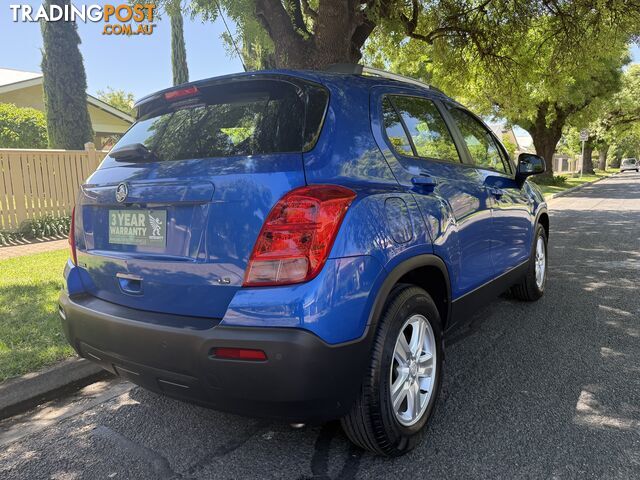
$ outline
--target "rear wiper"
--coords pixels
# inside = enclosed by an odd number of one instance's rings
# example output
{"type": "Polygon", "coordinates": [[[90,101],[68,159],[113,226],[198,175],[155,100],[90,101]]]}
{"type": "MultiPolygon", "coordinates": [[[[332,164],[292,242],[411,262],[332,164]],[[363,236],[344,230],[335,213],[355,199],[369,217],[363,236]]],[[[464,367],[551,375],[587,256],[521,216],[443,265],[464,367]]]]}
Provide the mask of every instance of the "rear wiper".
{"type": "Polygon", "coordinates": [[[109,152],[109,155],[117,161],[139,160],[146,161],[157,161],[158,159],[157,155],[144,145],[140,143],[135,143],[122,146],[114,149],[109,152]]]}

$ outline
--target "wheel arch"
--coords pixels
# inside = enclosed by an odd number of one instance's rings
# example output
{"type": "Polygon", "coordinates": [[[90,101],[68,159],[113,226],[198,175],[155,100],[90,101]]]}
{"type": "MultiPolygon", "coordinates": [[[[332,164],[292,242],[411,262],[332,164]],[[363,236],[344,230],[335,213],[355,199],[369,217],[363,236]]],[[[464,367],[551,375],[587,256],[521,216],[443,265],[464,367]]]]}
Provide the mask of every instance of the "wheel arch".
{"type": "Polygon", "coordinates": [[[379,317],[390,294],[395,286],[403,283],[412,284],[424,289],[430,294],[435,303],[441,317],[443,331],[451,318],[451,289],[449,273],[443,260],[438,256],[431,254],[422,254],[404,261],[392,269],[386,277],[378,291],[374,305],[371,311],[368,324],[374,327],[379,317]]]}
{"type": "Polygon", "coordinates": [[[548,213],[546,209],[541,209],[538,213],[537,215],[535,224],[541,224],[545,230],[545,233],[548,241],[549,238],[550,230],[550,224],[549,217],[548,213]]]}

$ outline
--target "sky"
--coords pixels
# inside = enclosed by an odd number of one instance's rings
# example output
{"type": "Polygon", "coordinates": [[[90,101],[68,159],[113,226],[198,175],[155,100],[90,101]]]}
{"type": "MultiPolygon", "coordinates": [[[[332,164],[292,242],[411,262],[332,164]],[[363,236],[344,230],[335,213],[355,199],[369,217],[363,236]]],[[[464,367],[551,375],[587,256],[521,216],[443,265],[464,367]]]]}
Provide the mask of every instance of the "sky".
{"type": "MultiPolygon", "coordinates": [[[[80,49],[83,56],[88,85],[88,93],[93,94],[108,87],[132,92],[136,98],[170,86],[172,82],[170,50],[170,26],[168,18],[154,21],[157,25],[152,35],[127,37],[102,35],[104,23],[78,22],[78,31],[82,42],[80,49]]],[[[236,56],[229,58],[220,37],[225,28],[220,19],[212,24],[186,18],[184,28],[190,79],[194,80],[242,71],[242,65],[236,56]]],[[[37,7],[42,1],[2,1],[0,8],[0,68],[10,68],[35,72],[40,72],[42,42],[39,23],[12,23],[12,14],[8,4],[27,4],[37,7]]],[[[110,0],[90,0],[85,4],[128,3],[110,0]]],[[[83,2],[72,2],[79,6],[83,2]]]]}
{"type": "MultiPolygon", "coordinates": [[[[168,18],[155,21],[157,25],[153,34],[149,36],[124,37],[102,35],[103,23],[78,23],[78,30],[82,42],[80,49],[83,55],[88,85],[88,93],[93,94],[108,87],[133,93],[138,98],[171,85],[170,30],[168,18]]],[[[184,28],[190,79],[194,80],[242,71],[242,66],[236,55],[229,57],[220,37],[225,27],[220,19],[214,23],[204,23],[186,18],[184,28]]],[[[36,72],[40,71],[42,41],[39,23],[12,23],[10,3],[28,4],[35,7],[42,3],[38,0],[23,0],[5,3],[0,8],[0,68],[9,68],[36,72]]],[[[633,62],[640,62],[640,50],[637,46],[632,49],[633,62]]],[[[85,4],[124,3],[111,0],[92,0],[85,4]]],[[[77,6],[83,3],[73,2],[77,6]]],[[[230,29],[235,27],[230,22],[230,29]]]]}

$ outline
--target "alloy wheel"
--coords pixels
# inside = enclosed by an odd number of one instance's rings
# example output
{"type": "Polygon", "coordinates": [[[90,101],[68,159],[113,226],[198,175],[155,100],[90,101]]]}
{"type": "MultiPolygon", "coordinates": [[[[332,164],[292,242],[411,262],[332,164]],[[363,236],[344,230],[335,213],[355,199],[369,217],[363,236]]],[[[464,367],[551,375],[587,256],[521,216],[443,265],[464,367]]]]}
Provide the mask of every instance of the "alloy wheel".
{"type": "Polygon", "coordinates": [[[546,246],[543,237],[539,236],[537,240],[536,248],[535,263],[535,272],[536,284],[538,289],[542,290],[544,286],[546,271],[546,246]]]}
{"type": "Polygon", "coordinates": [[[437,353],[435,337],[431,325],[423,315],[416,314],[410,317],[403,326],[396,341],[391,368],[390,380],[391,384],[391,403],[396,418],[403,426],[411,426],[419,421],[426,410],[433,392],[436,375],[436,357],[437,353]]]}

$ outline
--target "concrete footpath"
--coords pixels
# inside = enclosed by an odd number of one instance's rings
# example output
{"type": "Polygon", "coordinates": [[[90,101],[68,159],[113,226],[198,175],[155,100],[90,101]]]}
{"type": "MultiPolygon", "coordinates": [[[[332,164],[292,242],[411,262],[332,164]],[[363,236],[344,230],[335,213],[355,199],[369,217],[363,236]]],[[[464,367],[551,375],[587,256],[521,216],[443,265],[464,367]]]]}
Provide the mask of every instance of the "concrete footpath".
{"type": "Polygon", "coordinates": [[[16,246],[0,247],[0,261],[11,258],[58,250],[68,248],[68,241],[65,239],[61,240],[58,240],[20,245],[16,246]]]}

